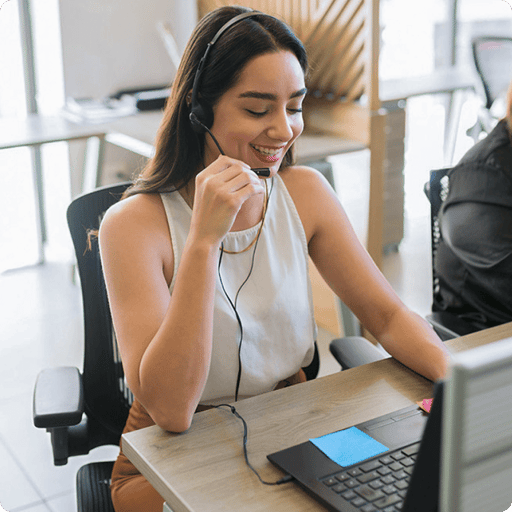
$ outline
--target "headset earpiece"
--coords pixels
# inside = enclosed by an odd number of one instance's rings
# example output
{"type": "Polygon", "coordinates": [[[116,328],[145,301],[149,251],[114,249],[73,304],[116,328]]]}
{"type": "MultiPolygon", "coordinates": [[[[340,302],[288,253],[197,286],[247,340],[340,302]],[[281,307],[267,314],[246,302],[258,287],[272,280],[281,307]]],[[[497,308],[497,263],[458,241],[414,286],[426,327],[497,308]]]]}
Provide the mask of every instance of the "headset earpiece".
{"type": "Polygon", "coordinates": [[[206,132],[205,128],[203,123],[199,121],[199,120],[196,113],[191,111],[189,115],[190,123],[191,121],[192,128],[195,133],[200,134],[206,132]]]}
{"type": "Polygon", "coordinates": [[[213,110],[211,106],[200,103],[198,95],[200,81],[209,51],[223,33],[238,22],[246,18],[264,14],[257,11],[250,11],[235,16],[221,27],[208,45],[203,56],[200,61],[194,78],[191,99],[191,110],[189,117],[194,132],[199,134],[204,133],[212,127],[213,123],[213,110]]]}
{"type": "Polygon", "coordinates": [[[205,114],[205,110],[203,109],[202,105],[196,102],[196,104],[192,106],[189,116],[190,121],[194,132],[198,134],[205,133],[209,127],[213,124],[213,119],[212,119],[210,123],[208,117],[213,118],[213,115],[209,116],[205,114]]]}

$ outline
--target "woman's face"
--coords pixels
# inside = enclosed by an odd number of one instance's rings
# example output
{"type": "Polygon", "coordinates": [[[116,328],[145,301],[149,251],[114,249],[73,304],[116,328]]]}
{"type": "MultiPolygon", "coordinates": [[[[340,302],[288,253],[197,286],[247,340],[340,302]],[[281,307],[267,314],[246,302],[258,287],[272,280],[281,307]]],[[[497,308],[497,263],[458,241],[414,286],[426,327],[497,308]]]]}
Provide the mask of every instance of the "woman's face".
{"type": "MultiPolygon", "coordinates": [[[[270,167],[272,177],[278,170],[286,152],[303,130],[302,104],[306,91],[303,71],[295,55],[287,50],[258,56],[248,62],[243,70],[237,83],[222,96],[214,108],[214,122],[211,130],[227,156],[241,160],[253,168],[260,167],[270,167]]],[[[210,163],[218,157],[219,151],[209,136],[205,135],[205,148],[206,164],[210,163]]]]}

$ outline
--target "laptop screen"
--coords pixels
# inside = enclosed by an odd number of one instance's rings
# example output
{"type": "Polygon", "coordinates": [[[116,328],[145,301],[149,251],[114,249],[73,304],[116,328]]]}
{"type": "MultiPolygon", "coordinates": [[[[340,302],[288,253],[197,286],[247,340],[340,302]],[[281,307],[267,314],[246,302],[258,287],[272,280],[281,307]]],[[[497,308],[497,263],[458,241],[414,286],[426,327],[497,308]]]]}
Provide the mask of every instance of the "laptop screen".
{"type": "Polygon", "coordinates": [[[512,337],[452,356],[451,377],[447,381],[443,411],[443,422],[441,484],[441,511],[446,512],[468,512],[495,511],[500,512],[510,509],[512,502],[512,337]]]}
{"type": "Polygon", "coordinates": [[[444,389],[444,383],[440,381],[435,384],[432,406],[424,431],[414,470],[412,474],[402,512],[437,512],[439,508],[439,484],[442,422],[444,389]]]}

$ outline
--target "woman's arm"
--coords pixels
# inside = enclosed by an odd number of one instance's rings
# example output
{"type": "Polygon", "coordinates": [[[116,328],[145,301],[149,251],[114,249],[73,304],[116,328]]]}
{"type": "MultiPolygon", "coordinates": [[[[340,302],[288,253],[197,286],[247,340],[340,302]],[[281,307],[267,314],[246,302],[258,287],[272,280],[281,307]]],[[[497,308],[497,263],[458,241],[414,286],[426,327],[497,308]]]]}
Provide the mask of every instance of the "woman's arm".
{"type": "Polygon", "coordinates": [[[190,233],[187,239],[176,276],[172,297],[168,290],[173,275],[174,260],[165,211],[158,195],[138,195],[122,201],[108,211],[100,227],[100,249],[113,320],[129,387],[158,425],[167,430],[179,432],[188,429],[204,388],[210,365],[215,285],[220,242],[230,228],[242,204],[251,196],[264,193],[259,180],[244,164],[222,157],[198,175],[190,233]]]}
{"type": "Polygon", "coordinates": [[[359,241],[336,195],[326,180],[317,172],[310,168],[290,168],[281,174],[293,198],[306,232],[310,256],[328,285],[354,313],[365,327],[382,345],[387,352],[407,366],[433,381],[445,375],[448,362],[448,354],[443,344],[428,323],[405,306],[391,287],[359,241]]]}

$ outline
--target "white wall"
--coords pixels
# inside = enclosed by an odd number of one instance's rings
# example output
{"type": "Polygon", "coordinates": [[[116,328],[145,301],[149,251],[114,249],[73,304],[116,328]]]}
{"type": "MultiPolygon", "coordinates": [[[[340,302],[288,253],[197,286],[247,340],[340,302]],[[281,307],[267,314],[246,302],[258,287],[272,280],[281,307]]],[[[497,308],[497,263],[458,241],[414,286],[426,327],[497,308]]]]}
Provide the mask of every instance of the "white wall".
{"type": "MultiPolygon", "coordinates": [[[[189,36],[197,22],[196,0],[59,0],[65,97],[82,98],[89,97],[99,99],[114,93],[120,89],[167,85],[173,80],[175,70],[156,28],[157,22],[163,21],[169,24],[180,52],[184,49],[189,36]]],[[[126,150],[107,144],[105,149],[103,184],[108,184],[133,177],[144,165],[144,159],[126,150]]],[[[71,191],[73,197],[81,190],[81,173],[85,147],[83,143],[76,142],[70,145],[71,191]]]]}
{"type": "Polygon", "coordinates": [[[182,50],[196,22],[196,1],[190,0],[59,0],[62,39],[65,97],[81,98],[86,97],[100,98],[125,88],[166,85],[171,82],[175,71],[155,27],[158,21],[164,21],[169,23],[179,47],[182,50]]]}

